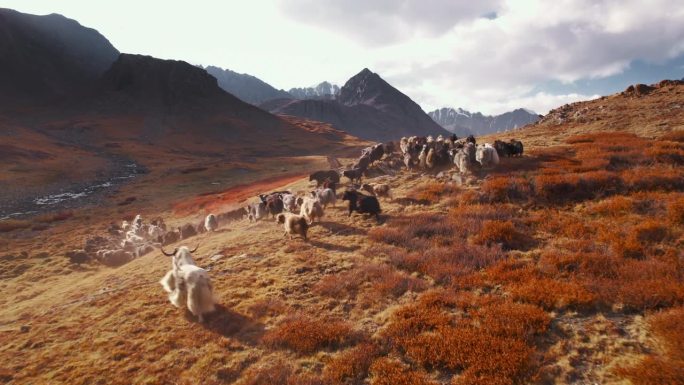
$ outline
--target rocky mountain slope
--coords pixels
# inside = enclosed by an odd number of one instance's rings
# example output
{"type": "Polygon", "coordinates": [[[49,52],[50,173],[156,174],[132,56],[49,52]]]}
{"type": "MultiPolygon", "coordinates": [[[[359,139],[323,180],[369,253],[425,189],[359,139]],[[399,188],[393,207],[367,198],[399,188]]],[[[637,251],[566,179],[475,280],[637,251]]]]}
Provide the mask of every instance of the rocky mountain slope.
{"type": "Polygon", "coordinates": [[[415,102],[368,69],[364,69],[356,75],[349,79],[340,90],[339,97],[334,100],[292,100],[282,99],[263,103],[261,107],[276,114],[290,115],[313,119],[332,124],[335,128],[343,130],[353,135],[364,139],[381,141],[394,140],[402,136],[447,134],[449,133],[434,122],[415,102]]]}
{"type": "Polygon", "coordinates": [[[324,81],[317,85],[312,87],[297,88],[293,88],[288,91],[291,96],[297,99],[333,99],[337,98],[340,92],[340,86],[332,84],[326,81],[324,81]]]}
{"type": "Polygon", "coordinates": [[[269,100],[281,98],[289,98],[293,96],[283,90],[279,90],[258,78],[248,74],[240,74],[231,70],[221,68],[214,66],[209,66],[205,67],[201,67],[218,80],[218,85],[227,92],[250,104],[257,105],[269,100]]]}
{"type": "Polygon", "coordinates": [[[649,85],[641,84],[630,85],[625,91],[591,100],[566,104],[554,109],[534,124],[527,126],[524,130],[507,132],[495,135],[498,138],[525,138],[526,143],[533,146],[537,145],[541,146],[562,143],[570,136],[574,135],[607,131],[624,131],[651,138],[660,136],[665,133],[684,129],[684,80],[664,80],[658,83],[649,85]]]}
{"type": "Polygon", "coordinates": [[[451,108],[442,108],[428,113],[433,120],[449,131],[461,136],[472,134],[478,136],[516,129],[535,122],[539,119],[539,115],[527,110],[521,108],[498,115],[484,115],[480,112],[472,113],[466,110],[459,108],[455,109],[451,108]]]}

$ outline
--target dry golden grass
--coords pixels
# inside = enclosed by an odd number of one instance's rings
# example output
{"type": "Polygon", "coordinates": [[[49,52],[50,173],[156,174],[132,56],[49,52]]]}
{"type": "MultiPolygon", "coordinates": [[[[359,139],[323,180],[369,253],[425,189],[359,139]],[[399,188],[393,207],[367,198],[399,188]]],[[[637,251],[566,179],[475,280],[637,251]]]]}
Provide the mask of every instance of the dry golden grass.
{"type": "Polygon", "coordinates": [[[616,371],[620,374],[630,379],[632,383],[639,385],[662,384],[680,384],[684,379],[684,308],[678,307],[649,317],[652,331],[659,341],[659,348],[657,352],[649,355],[642,361],[632,367],[619,367],[616,371]]]}

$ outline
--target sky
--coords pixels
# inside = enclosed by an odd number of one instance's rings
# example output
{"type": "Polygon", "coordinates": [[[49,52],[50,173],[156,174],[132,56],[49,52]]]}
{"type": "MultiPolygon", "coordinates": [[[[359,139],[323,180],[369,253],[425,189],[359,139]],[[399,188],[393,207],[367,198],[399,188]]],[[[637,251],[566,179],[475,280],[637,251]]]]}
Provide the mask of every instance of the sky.
{"type": "Polygon", "coordinates": [[[343,85],[346,79],[368,67],[429,111],[443,107],[457,107],[489,114],[497,114],[517,108],[527,108],[543,114],[563,104],[614,93],[634,83],[653,83],[666,78],[684,79],[684,7],[681,0],[518,0],[262,0],[242,1],[196,0],[192,1],[126,0],[111,1],[39,0],[0,0],[0,6],[34,14],[58,13],[98,30],[121,52],[151,55],[158,58],[184,60],[192,64],[213,65],[253,75],[280,89],[309,86],[325,81],[343,85]]]}

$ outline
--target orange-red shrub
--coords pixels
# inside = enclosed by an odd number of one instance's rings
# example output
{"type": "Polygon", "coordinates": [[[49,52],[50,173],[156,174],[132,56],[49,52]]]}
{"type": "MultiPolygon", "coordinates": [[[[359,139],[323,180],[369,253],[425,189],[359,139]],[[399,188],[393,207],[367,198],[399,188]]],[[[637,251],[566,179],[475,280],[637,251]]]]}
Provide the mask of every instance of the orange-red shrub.
{"type": "Polygon", "coordinates": [[[606,216],[619,216],[631,213],[633,209],[633,204],[632,200],[624,196],[619,195],[619,196],[610,197],[591,205],[588,209],[588,213],[606,216]]]}
{"type": "Polygon", "coordinates": [[[527,199],[531,192],[531,187],[529,182],[524,177],[513,177],[504,176],[500,177],[487,178],[482,185],[481,189],[485,200],[491,202],[507,202],[527,199]]]}
{"type": "Polygon", "coordinates": [[[420,297],[417,303],[405,306],[393,314],[384,334],[393,347],[424,367],[462,371],[457,383],[469,384],[486,383],[496,384],[524,382],[532,374],[534,367],[531,357],[534,352],[533,340],[547,330],[550,320],[547,314],[536,306],[515,303],[491,296],[479,297],[472,295],[455,295],[445,291],[430,291],[420,297]]]}
{"type": "Polygon", "coordinates": [[[512,259],[504,260],[492,266],[486,270],[486,274],[494,284],[502,284],[524,282],[534,279],[540,276],[539,272],[529,263],[512,259]]]}
{"type": "Polygon", "coordinates": [[[348,344],[358,336],[349,323],[335,319],[315,318],[300,314],[289,317],[274,328],[270,330],[263,336],[262,340],[267,346],[283,348],[289,349],[301,354],[310,354],[318,350],[326,348],[333,349],[348,344]]]}
{"type": "Polygon", "coordinates": [[[593,306],[596,296],[579,283],[573,280],[565,280],[546,278],[534,279],[511,285],[510,292],[515,299],[538,305],[548,309],[559,309],[568,308],[581,309],[593,306]]]}
{"type": "Polygon", "coordinates": [[[425,201],[433,203],[439,202],[442,197],[448,195],[452,195],[459,190],[454,185],[449,183],[430,182],[419,186],[409,193],[408,196],[419,201],[425,201]]]}
{"type": "Polygon", "coordinates": [[[674,200],[668,205],[667,210],[667,215],[669,219],[672,223],[680,225],[684,225],[684,196],[680,196],[674,200]]]}
{"type": "Polygon", "coordinates": [[[662,138],[659,139],[664,140],[676,142],[683,142],[684,144],[684,130],[676,130],[668,133],[660,137],[662,138]]]}
{"type": "Polygon", "coordinates": [[[383,297],[392,296],[397,297],[402,295],[407,291],[422,291],[426,286],[424,281],[410,276],[402,272],[397,271],[388,265],[366,264],[342,273],[324,276],[313,288],[314,292],[319,294],[336,298],[340,298],[346,296],[355,296],[362,287],[363,283],[370,282],[374,296],[379,297],[383,297]]]}
{"type": "Polygon", "coordinates": [[[381,352],[380,348],[374,344],[370,343],[361,343],[361,344],[339,353],[326,363],[324,370],[324,377],[331,382],[336,383],[346,383],[351,380],[354,383],[359,383],[368,376],[369,369],[373,361],[381,352]]]}
{"type": "Polygon", "coordinates": [[[497,246],[492,247],[473,245],[465,243],[458,243],[448,246],[441,246],[429,248],[421,252],[397,252],[392,254],[391,259],[392,264],[403,270],[411,272],[419,272],[430,277],[440,284],[454,284],[465,276],[495,263],[504,258],[502,250],[497,246]]]}
{"type": "Polygon", "coordinates": [[[490,221],[485,221],[480,232],[474,236],[473,240],[475,244],[490,246],[496,244],[501,244],[502,248],[506,250],[515,249],[525,249],[533,241],[530,237],[519,231],[515,227],[512,221],[506,221],[492,220],[490,221]]]}
{"type": "Polygon", "coordinates": [[[397,360],[384,357],[374,361],[370,368],[371,385],[436,385],[438,384],[430,379],[425,371],[412,369],[406,365],[397,360]]]}
{"type": "Polygon", "coordinates": [[[634,227],[631,235],[636,241],[648,244],[658,243],[663,241],[669,236],[669,227],[662,225],[660,221],[649,219],[634,227]]]}
{"type": "Polygon", "coordinates": [[[663,225],[657,220],[649,219],[629,229],[628,234],[623,234],[609,228],[602,232],[602,238],[610,242],[615,253],[627,258],[644,258],[652,253],[653,246],[657,245],[667,239],[670,235],[670,231],[668,227],[663,225]]]}
{"type": "Polygon", "coordinates": [[[406,248],[413,250],[425,249],[429,244],[443,242],[452,236],[454,229],[452,225],[447,221],[443,215],[431,214],[422,214],[417,216],[395,218],[390,222],[390,226],[381,227],[372,229],[368,234],[372,240],[406,248]]]}
{"type": "Polygon", "coordinates": [[[640,167],[623,171],[620,175],[628,188],[633,191],[680,191],[684,190],[684,169],[680,168],[675,168],[667,166],[659,166],[655,167],[640,167]]]}

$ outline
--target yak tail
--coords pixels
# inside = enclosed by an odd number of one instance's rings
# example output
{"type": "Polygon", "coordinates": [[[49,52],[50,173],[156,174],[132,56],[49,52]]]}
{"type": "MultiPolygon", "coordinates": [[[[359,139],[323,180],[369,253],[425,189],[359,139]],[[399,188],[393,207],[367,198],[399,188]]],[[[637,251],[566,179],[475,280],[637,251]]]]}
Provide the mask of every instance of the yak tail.
{"type": "Polygon", "coordinates": [[[172,270],[171,270],[166,273],[166,274],[159,282],[162,286],[166,292],[170,293],[174,291],[176,287],[175,278],[175,277],[172,270]]]}

